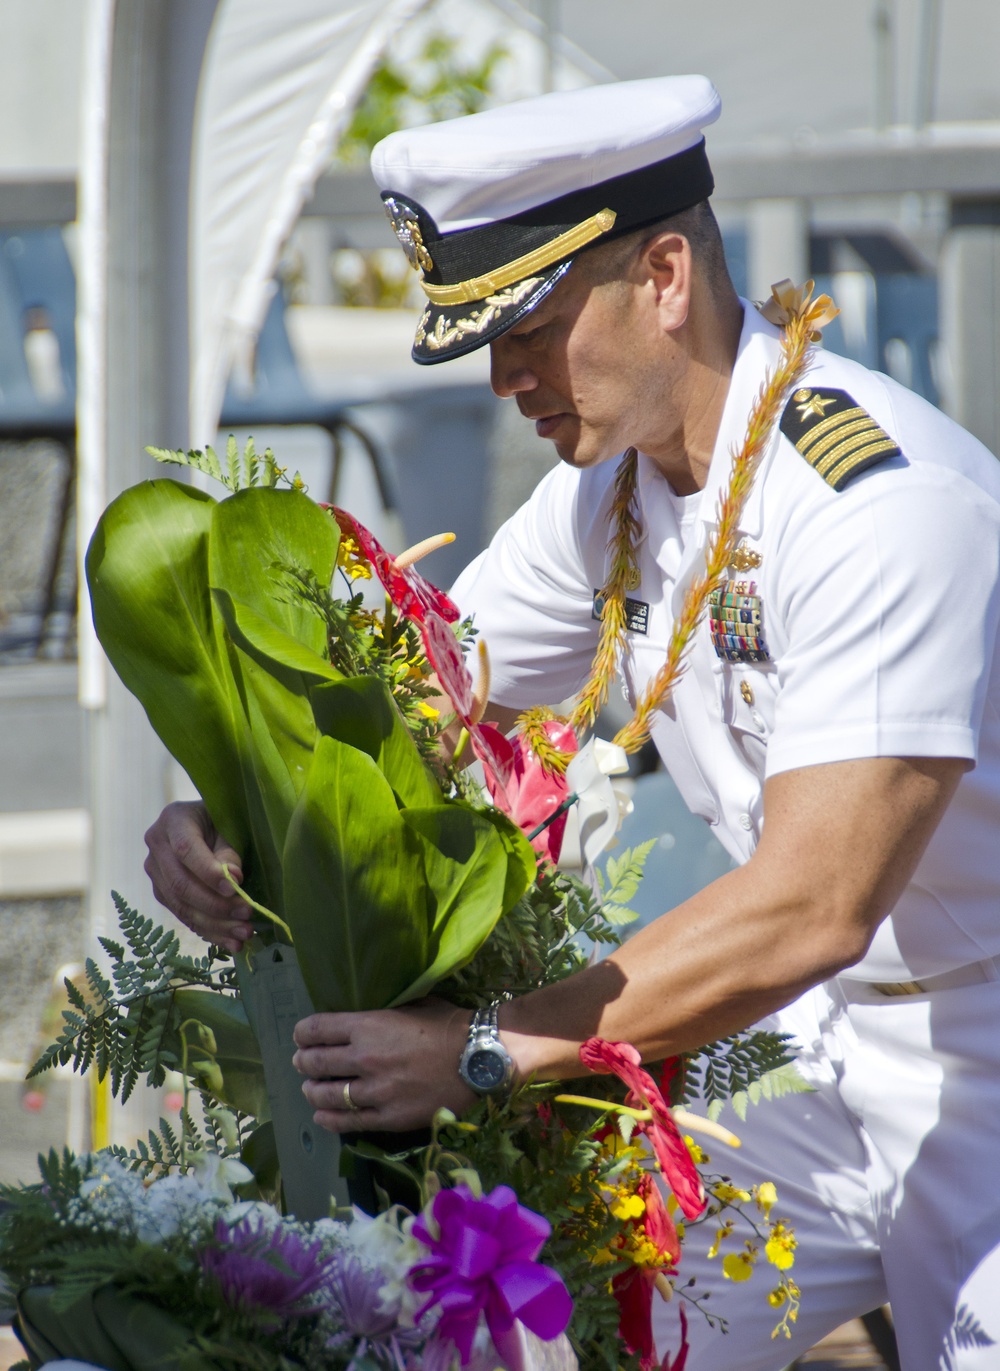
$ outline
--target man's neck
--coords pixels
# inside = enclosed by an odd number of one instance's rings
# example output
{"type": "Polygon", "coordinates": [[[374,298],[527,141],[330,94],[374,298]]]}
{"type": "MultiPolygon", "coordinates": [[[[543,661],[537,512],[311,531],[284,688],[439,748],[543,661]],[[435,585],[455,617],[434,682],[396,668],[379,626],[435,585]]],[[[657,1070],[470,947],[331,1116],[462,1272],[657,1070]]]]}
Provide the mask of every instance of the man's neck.
{"type": "Polygon", "coordinates": [[[721,304],[716,303],[700,315],[708,322],[702,329],[692,328],[688,343],[686,362],[672,389],[670,406],[674,423],[670,432],[661,436],[653,452],[643,449],[679,495],[693,494],[705,487],[724,410],[743,326],[743,309],[734,293],[721,304]]]}

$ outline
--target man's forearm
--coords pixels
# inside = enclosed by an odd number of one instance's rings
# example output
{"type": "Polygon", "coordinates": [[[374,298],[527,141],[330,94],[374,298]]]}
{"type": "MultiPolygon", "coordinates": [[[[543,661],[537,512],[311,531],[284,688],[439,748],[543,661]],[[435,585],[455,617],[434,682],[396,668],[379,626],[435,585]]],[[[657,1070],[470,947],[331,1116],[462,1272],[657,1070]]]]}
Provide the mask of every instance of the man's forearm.
{"type": "Polygon", "coordinates": [[[612,956],[565,981],[535,992],[501,1008],[500,1027],[521,1075],[556,1080],[581,1074],[577,1049],[588,1036],[630,1041],[648,1061],[686,1051],[745,1027],[788,1003],[809,986],[829,976],[856,957],[841,941],[838,957],[812,924],[809,911],[761,898],[750,866],[727,875],[638,933],[612,956]]]}
{"type": "Polygon", "coordinates": [[[968,763],[959,760],[880,758],[812,767],[774,777],[765,787],[766,827],[753,858],[637,934],[610,958],[563,983],[540,990],[503,1008],[499,1027],[522,1074],[549,1080],[578,1074],[578,1044],[591,1035],[632,1042],[648,1060],[686,1051],[745,1027],[797,997],[804,990],[861,959],[878,925],[901,896],[968,763]]]}

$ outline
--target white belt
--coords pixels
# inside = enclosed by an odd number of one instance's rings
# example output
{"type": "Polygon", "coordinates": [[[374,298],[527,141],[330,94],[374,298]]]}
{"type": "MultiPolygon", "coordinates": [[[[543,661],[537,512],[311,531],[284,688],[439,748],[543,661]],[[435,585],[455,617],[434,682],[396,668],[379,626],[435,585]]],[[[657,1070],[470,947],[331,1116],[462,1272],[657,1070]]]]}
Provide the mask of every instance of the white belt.
{"type": "Polygon", "coordinates": [[[897,998],[981,984],[1000,980],[1000,955],[993,958],[959,967],[946,972],[925,977],[919,980],[895,982],[864,982],[845,977],[838,978],[838,983],[847,1000],[858,999],[877,1003],[880,998],[897,998]]]}

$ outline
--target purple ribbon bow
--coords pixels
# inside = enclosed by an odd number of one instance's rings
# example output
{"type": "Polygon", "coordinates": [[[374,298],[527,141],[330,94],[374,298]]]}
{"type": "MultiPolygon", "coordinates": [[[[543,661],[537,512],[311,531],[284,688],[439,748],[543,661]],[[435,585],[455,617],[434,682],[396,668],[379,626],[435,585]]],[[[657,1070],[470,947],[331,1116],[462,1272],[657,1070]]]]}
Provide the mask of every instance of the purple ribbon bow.
{"type": "Polygon", "coordinates": [[[515,1369],[521,1365],[520,1342],[515,1324],[518,1320],[545,1342],[553,1339],[567,1328],[573,1304],[561,1277],[536,1259],[552,1229],[545,1218],[518,1204],[514,1190],[502,1185],[478,1200],[465,1185],[439,1192],[432,1205],[434,1231],[424,1215],[417,1216],[412,1233],[431,1250],[429,1258],[415,1266],[408,1277],[415,1291],[431,1293],[419,1314],[440,1303],[442,1312],[438,1327],[439,1336],[451,1339],[459,1350],[463,1367],[469,1363],[478,1320],[482,1313],[497,1352],[515,1369]]]}

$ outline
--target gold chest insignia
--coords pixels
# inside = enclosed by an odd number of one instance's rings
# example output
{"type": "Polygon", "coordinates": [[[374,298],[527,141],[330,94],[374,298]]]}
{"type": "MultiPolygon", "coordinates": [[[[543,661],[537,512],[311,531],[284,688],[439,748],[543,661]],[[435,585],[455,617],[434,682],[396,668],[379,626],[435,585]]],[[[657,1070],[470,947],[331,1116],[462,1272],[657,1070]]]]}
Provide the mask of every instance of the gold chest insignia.
{"type": "Polygon", "coordinates": [[[735,571],[742,573],[759,568],[762,563],[762,554],[749,546],[744,538],[734,551],[729,564],[735,571]]]}
{"type": "Polygon", "coordinates": [[[804,387],[796,390],[784,410],[780,425],[781,430],[815,471],[836,491],[841,491],[848,483],[867,469],[901,453],[897,444],[851,396],[842,390],[804,387]]]}

